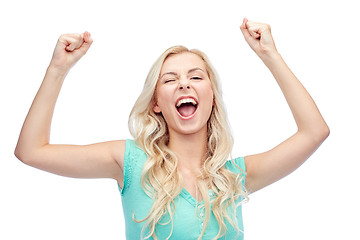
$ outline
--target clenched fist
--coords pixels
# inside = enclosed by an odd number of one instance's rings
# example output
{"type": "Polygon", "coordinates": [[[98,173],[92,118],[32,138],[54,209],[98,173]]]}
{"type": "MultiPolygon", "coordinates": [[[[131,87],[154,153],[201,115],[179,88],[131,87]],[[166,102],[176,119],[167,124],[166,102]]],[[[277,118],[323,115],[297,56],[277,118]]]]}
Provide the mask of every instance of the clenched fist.
{"type": "Polygon", "coordinates": [[[65,71],[68,71],[82,56],[86,54],[91,45],[93,41],[91,37],[89,32],[85,32],[81,34],[65,34],[60,36],[56,45],[50,65],[55,68],[65,71]]]}
{"type": "Polygon", "coordinates": [[[261,59],[262,59],[267,56],[277,52],[274,41],[271,34],[271,29],[269,25],[267,24],[248,21],[245,17],[240,28],[243,34],[246,41],[249,45],[261,59]]]}

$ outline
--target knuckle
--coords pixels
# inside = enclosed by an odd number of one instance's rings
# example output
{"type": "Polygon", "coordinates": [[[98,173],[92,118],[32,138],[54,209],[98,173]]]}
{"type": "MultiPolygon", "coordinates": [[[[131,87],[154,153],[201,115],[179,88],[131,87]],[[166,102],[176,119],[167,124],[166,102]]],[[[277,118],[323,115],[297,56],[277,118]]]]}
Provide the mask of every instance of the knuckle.
{"type": "Polygon", "coordinates": [[[64,39],[66,36],[66,34],[61,34],[59,37],[59,39],[64,39]]]}

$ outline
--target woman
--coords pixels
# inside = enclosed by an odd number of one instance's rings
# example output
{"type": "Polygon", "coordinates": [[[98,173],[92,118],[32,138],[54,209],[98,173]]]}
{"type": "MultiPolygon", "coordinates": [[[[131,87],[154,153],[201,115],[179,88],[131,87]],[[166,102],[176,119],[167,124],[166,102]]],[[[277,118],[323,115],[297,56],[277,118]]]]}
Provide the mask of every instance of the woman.
{"type": "Polygon", "coordinates": [[[145,83],[143,91],[134,106],[129,119],[129,127],[134,139],[113,141],[81,146],[49,144],[50,126],[55,104],[64,79],[71,66],[85,54],[93,42],[89,33],[62,35],[59,39],[45,77],[26,118],[14,154],[24,163],[46,171],[65,176],[81,178],[114,178],[118,183],[122,196],[126,227],[126,235],[128,239],[152,238],[157,239],[243,239],[241,209],[240,204],[247,198],[247,194],[254,192],[282,178],[297,168],[316,150],[329,134],[329,129],[311,97],[287,66],[277,51],[271,33],[269,25],[249,21],[245,18],[240,28],[247,42],[273,74],[283,93],[291,109],[298,128],[296,133],[272,149],[263,153],[227,160],[231,151],[233,142],[224,111],[220,91],[215,73],[206,57],[202,52],[178,46],[169,49],[163,53],[153,66],[145,83]]]}

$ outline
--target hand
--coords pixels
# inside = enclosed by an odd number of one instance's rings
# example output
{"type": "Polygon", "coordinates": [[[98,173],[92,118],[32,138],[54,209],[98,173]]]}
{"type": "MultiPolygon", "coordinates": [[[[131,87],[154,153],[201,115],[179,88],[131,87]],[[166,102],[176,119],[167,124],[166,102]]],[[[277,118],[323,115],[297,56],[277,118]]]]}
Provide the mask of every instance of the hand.
{"type": "Polygon", "coordinates": [[[271,29],[269,25],[268,24],[258,23],[250,21],[248,21],[245,17],[240,28],[243,34],[246,41],[249,45],[262,60],[267,56],[277,52],[274,41],[271,34],[271,29]]]}
{"type": "Polygon", "coordinates": [[[84,56],[90,47],[93,41],[91,37],[89,32],[85,32],[82,34],[65,34],[60,36],[56,45],[50,65],[51,66],[62,70],[67,71],[83,56],[84,56]]]}

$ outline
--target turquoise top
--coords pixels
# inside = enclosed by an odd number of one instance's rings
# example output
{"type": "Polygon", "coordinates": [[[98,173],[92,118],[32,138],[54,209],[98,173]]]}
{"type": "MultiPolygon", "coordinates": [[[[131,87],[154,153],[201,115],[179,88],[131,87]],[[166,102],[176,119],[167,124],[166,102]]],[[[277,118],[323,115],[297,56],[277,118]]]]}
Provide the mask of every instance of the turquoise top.
{"type": "MultiPolygon", "coordinates": [[[[148,157],[144,151],[131,140],[127,140],[126,145],[124,159],[124,184],[123,189],[119,188],[122,198],[122,204],[126,227],[126,239],[132,240],[136,240],[140,239],[142,229],[145,222],[138,223],[134,222],[132,218],[133,212],[136,220],[142,220],[147,216],[153,204],[153,200],[144,192],[141,186],[140,181],[143,166],[148,157]]],[[[184,187],[181,193],[174,199],[175,207],[175,213],[173,217],[173,231],[170,240],[188,240],[197,239],[201,234],[203,223],[202,217],[203,211],[195,211],[204,202],[198,202],[184,187]]],[[[225,236],[219,239],[243,240],[243,232],[242,210],[241,205],[237,208],[236,215],[238,227],[241,231],[237,232],[227,221],[227,231],[225,236]]],[[[202,239],[212,239],[217,235],[219,228],[215,217],[212,212],[209,221],[202,239]]],[[[156,235],[160,240],[167,239],[171,230],[171,223],[164,225],[158,224],[156,228],[156,235]]],[[[233,172],[239,174],[244,174],[232,161],[227,161],[224,167],[233,172]]],[[[245,173],[245,168],[244,157],[234,159],[234,161],[245,173]]],[[[159,222],[165,223],[171,218],[167,215],[159,222]]],[[[147,236],[148,228],[144,232],[143,237],[147,236]]],[[[245,185],[245,176],[241,182],[245,185]]],[[[212,197],[212,192],[209,191],[209,196],[212,197]]],[[[241,201],[240,197],[237,201],[241,201]]],[[[149,239],[153,239],[151,236],[149,239]]]]}

